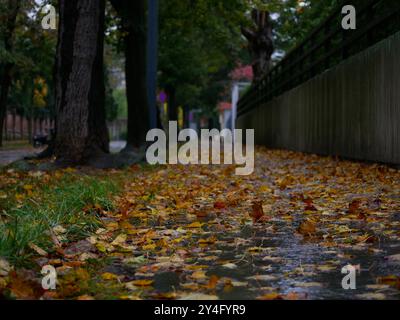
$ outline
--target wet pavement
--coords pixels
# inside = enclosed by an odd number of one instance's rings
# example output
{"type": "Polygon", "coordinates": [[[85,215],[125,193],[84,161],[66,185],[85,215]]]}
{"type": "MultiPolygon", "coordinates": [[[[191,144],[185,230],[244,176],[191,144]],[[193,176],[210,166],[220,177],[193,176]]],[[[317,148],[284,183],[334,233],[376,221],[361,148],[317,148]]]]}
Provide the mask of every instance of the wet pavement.
{"type": "MultiPolygon", "coordinates": [[[[118,220],[128,234],[127,243],[134,248],[133,253],[124,253],[104,270],[121,276],[134,295],[146,299],[178,298],[227,299],[370,299],[375,300],[400,299],[400,172],[388,167],[278,151],[267,151],[257,155],[255,175],[245,177],[234,176],[231,168],[190,166],[170,166],[139,176],[128,184],[121,211],[127,212],[125,218],[118,214],[106,222],[113,226],[118,220]],[[342,282],[347,274],[341,270],[349,265],[356,267],[355,290],[344,290],[342,282]],[[255,222],[250,218],[254,213],[254,203],[262,203],[265,221],[255,222]],[[145,281],[154,282],[151,287],[137,288],[128,285],[130,281],[145,281]]],[[[100,242],[100,246],[109,245],[108,241],[93,239],[100,242]]]]}

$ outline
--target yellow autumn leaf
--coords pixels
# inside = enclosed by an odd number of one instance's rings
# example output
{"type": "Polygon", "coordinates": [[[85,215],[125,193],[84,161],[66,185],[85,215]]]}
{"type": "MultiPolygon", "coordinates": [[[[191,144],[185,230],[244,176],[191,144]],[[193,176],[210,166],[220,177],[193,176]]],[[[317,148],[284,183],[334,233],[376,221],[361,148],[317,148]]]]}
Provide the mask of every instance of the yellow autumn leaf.
{"type": "Polygon", "coordinates": [[[146,280],[136,280],[131,282],[131,284],[132,284],[137,287],[147,287],[151,286],[154,282],[153,280],[149,280],[145,279],[146,280]]]}
{"type": "Polygon", "coordinates": [[[260,192],[265,193],[272,193],[273,191],[272,189],[267,186],[261,186],[259,190],[260,192]]]}
{"type": "Polygon", "coordinates": [[[197,221],[198,222],[194,222],[186,226],[186,228],[201,228],[203,225],[203,223],[201,223],[197,221]]]}
{"type": "Polygon", "coordinates": [[[192,275],[191,277],[197,280],[206,279],[207,277],[205,272],[203,271],[195,271],[192,275]]]}
{"type": "Polygon", "coordinates": [[[103,280],[114,280],[118,279],[118,276],[112,273],[103,273],[101,276],[103,280]]]}
{"type": "Polygon", "coordinates": [[[157,246],[156,245],[155,243],[151,243],[153,244],[149,244],[142,247],[142,249],[146,251],[150,251],[155,250],[157,246]]]}
{"type": "Polygon", "coordinates": [[[127,239],[127,235],[125,234],[122,234],[118,235],[115,239],[111,244],[111,245],[115,246],[119,246],[125,244],[125,243],[127,239]]]}
{"type": "Polygon", "coordinates": [[[32,191],[34,187],[32,186],[34,185],[28,185],[30,184],[26,185],[23,186],[24,190],[28,191],[32,191]]]}

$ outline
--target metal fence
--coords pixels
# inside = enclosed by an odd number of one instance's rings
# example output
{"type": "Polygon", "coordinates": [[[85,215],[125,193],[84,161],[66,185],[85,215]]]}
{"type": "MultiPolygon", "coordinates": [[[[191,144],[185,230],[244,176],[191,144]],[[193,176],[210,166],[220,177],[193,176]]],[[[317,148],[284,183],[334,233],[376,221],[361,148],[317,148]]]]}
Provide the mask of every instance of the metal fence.
{"type": "Polygon", "coordinates": [[[347,1],[338,6],[331,15],[304,40],[284,57],[262,80],[255,84],[239,101],[238,112],[239,117],[274,98],[337,65],[351,56],[364,50],[400,30],[400,0],[362,0],[364,1],[347,1]],[[353,3],[357,10],[357,30],[343,30],[342,25],[342,6],[347,4],[353,3]]]}

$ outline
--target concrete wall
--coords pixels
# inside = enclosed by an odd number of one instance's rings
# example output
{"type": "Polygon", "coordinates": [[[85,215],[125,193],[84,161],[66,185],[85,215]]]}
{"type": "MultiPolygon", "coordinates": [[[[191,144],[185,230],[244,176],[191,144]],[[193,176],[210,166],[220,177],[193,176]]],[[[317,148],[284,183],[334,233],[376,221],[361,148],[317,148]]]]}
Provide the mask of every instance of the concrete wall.
{"type": "Polygon", "coordinates": [[[256,143],[270,147],[327,155],[337,155],[350,158],[400,164],[400,32],[348,60],[275,99],[240,117],[237,123],[238,128],[255,128],[256,143]]]}

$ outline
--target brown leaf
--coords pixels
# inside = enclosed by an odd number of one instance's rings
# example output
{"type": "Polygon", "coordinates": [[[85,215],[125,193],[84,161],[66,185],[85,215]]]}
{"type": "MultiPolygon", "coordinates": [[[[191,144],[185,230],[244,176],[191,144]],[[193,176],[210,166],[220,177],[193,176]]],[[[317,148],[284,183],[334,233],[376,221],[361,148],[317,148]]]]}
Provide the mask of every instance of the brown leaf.
{"type": "Polygon", "coordinates": [[[212,275],[209,280],[208,285],[207,283],[207,288],[212,290],[215,289],[219,281],[219,279],[216,275],[212,275]]]}
{"type": "Polygon", "coordinates": [[[307,220],[303,222],[302,222],[298,229],[297,228],[298,233],[299,233],[304,236],[311,236],[315,234],[317,230],[315,222],[311,220],[307,220]]]}
{"type": "Polygon", "coordinates": [[[306,204],[305,209],[305,211],[318,211],[315,206],[314,207],[313,200],[311,199],[305,199],[304,202],[306,204]]]}
{"type": "Polygon", "coordinates": [[[23,278],[15,272],[13,270],[10,274],[10,282],[9,287],[12,294],[18,299],[36,299],[42,295],[44,290],[40,287],[38,283],[32,280],[28,280],[23,278]]]}
{"type": "Polygon", "coordinates": [[[348,212],[351,214],[359,214],[360,204],[361,206],[361,200],[357,199],[355,200],[353,200],[352,203],[350,203],[348,212]]]}
{"type": "Polygon", "coordinates": [[[255,223],[260,222],[260,220],[264,217],[264,213],[263,209],[262,202],[258,201],[260,202],[254,202],[252,206],[252,211],[250,215],[253,219],[254,224],[255,223]]]}
{"type": "Polygon", "coordinates": [[[204,210],[199,210],[195,212],[195,215],[199,218],[204,218],[208,216],[208,213],[204,210]]]}
{"type": "Polygon", "coordinates": [[[219,210],[224,209],[226,208],[226,207],[225,203],[221,201],[218,201],[214,203],[214,208],[216,209],[221,209],[219,210]]]}
{"type": "Polygon", "coordinates": [[[397,288],[400,289],[400,277],[395,275],[389,275],[391,276],[379,277],[378,279],[378,283],[380,284],[384,284],[392,286],[397,288]]]}
{"type": "Polygon", "coordinates": [[[266,294],[257,298],[257,300],[283,300],[283,299],[282,295],[281,295],[277,293],[269,293],[267,294],[266,294]]]}
{"type": "Polygon", "coordinates": [[[41,256],[42,256],[46,257],[48,254],[47,252],[38,246],[33,243],[29,243],[29,247],[33,250],[38,254],[41,256]]]}

